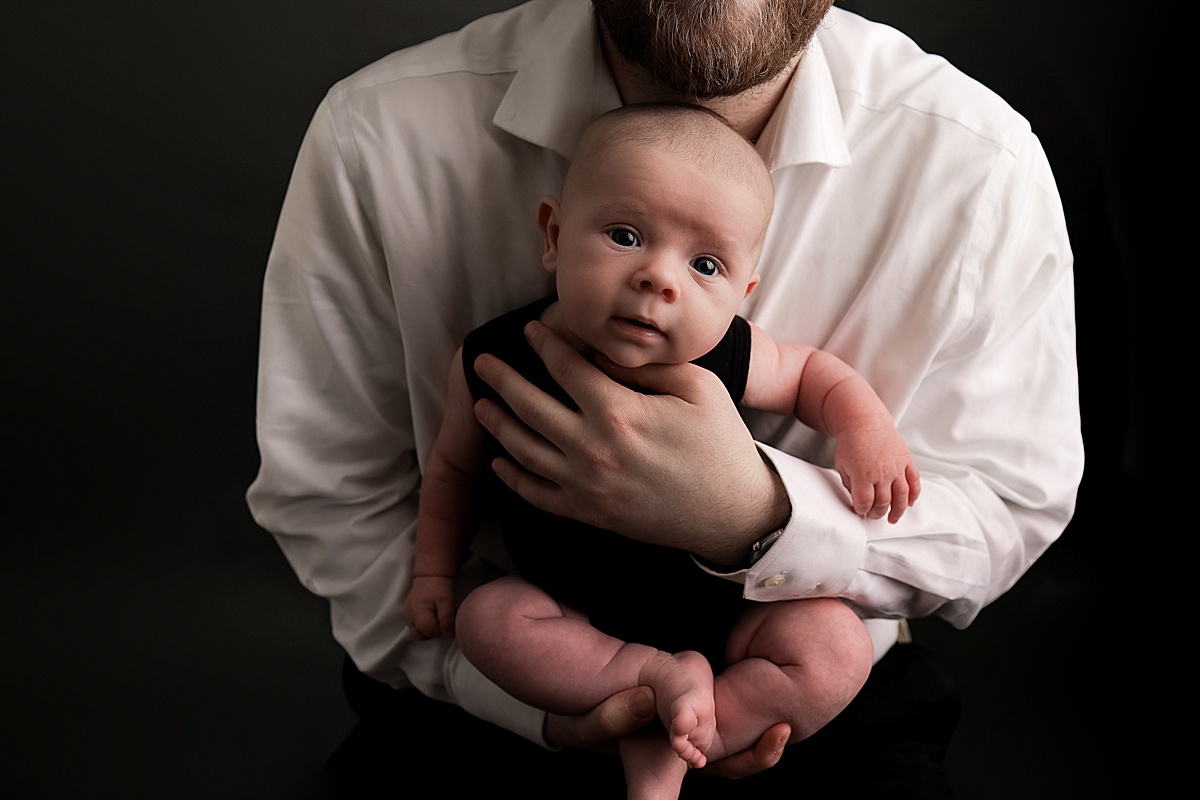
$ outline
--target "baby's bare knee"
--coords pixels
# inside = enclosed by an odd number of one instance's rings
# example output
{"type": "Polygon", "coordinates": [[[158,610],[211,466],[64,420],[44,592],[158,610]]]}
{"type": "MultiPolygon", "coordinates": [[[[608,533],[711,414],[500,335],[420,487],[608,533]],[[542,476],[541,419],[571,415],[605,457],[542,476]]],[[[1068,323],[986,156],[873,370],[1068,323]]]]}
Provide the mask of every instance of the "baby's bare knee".
{"type": "Polygon", "coordinates": [[[810,689],[834,702],[839,698],[849,702],[866,681],[874,662],[874,648],[870,636],[860,618],[847,606],[836,598],[819,598],[793,601],[760,611],[760,617],[749,636],[742,657],[763,657],[782,665],[787,664],[803,676],[810,689]]]}
{"type": "Polygon", "coordinates": [[[868,678],[874,663],[874,644],[866,628],[857,616],[850,612],[853,619],[846,620],[842,629],[838,646],[840,650],[838,657],[845,666],[848,678],[854,686],[853,693],[856,694],[868,678]]]}
{"type": "Polygon", "coordinates": [[[850,694],[855,694],[866,680],[874,663],[874,645],[862,620],[846,604],[834,599],[822,599],[815,601],[807,601],[821,604],[813,607],[815,633],[820,643],[820,657],[828,663],[837,666],[838,680],[844,681],[850,694]]]}
{"type": "Polygon", "coordinates": [[[844,604],[836,600],[827,600],[810,609],[809,643],[801,660],[801,667],[792,673],[796,677],[810,711],[802,720],[812,727],[806,731],[803,724],[795,727],[793,738],[804,738],[825,724],[843,710],[857,695],[868,678],[874,662],[874,647],[870,636],[860,618],[844,604]]]}

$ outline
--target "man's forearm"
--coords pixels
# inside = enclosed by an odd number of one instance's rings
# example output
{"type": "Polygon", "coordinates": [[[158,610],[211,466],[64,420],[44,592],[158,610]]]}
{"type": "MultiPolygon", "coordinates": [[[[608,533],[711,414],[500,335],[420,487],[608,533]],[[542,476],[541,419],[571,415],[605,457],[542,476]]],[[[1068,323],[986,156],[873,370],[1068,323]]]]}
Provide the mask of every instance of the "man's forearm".
{"type": "Polygon", "coordinates": [[[748,497],[741,507],[730,511],[741,516],[724,524],[697,526],[697,537],[687,549],[695,555],[716,566],[728,569],[738,569],[748,566],[751,549],[755,543],[786,525],[790,517],[791,507],[786,488],[777,473],[764,461],[762,465],[761,490],[748,497]]]}

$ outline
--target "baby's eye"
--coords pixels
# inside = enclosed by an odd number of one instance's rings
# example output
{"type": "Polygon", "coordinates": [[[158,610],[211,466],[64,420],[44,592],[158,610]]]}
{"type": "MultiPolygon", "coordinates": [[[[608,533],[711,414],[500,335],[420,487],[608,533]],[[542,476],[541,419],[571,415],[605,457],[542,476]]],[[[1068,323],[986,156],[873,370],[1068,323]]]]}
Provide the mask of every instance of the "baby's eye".
{"type": "Polygon", "coordinates": [[[714,259],[707,257],[698,257],[691,262],[691,267],[701,274],[707,276],[715,276],[719,271],[719,265],[714,259]]]}
{"type": "Polygon", "coordinates": [[[637,246],[639,242],[637,234],[629,229],[621,228],[617,228],[608,232],[610,239],[616,244],[621,247],[633,247],[637,246]]]}

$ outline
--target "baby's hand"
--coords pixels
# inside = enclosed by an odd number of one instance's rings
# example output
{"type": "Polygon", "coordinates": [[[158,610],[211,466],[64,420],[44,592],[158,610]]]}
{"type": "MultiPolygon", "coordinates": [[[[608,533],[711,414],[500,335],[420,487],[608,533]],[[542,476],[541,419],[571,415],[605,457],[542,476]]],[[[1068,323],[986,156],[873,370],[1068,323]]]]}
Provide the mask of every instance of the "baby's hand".
{"type": "Polygon", "coordinates": [[[414,577],[411,589],[404,602],[403,613],[409,628],[418,639],[430,639],[438,636],[449,637],[454,636],[454,624],[455,610],[453,578],[429,575],[428,577],[414,577]]]}
{"type": "Polygon", "coordinates": [[[852,505],[856,514],[877,520],[887,514],[889,522],[894,523],[899,520],[907,508],[914,504],[921,491],[919,473],[902,438],[892,425],[888,424],[874,427],[851,428],[838,437],[835,448],[835,466],[842,478],[843,485],[850,492],[852,505]]]}

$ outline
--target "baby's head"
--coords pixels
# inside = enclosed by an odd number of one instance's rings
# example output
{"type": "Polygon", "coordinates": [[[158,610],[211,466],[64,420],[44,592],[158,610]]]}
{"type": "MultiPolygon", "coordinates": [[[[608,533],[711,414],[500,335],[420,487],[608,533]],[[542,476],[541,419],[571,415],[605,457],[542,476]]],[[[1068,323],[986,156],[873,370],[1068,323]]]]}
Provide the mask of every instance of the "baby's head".
{"type": "Polygon", "coordinates": [[[682,363],[703,356],[720,341],[741,302],[758,283],[756,267],[773,204],[773,186],[766,166],[751,145],[718,116],[702,108],[683,105],[633,105],[600,116],[583,134],[559,198],[544,198],[537,214],[546,244],[542,263],[556,277],[562,321],[580,346],[602,352],[614,362],[630,367],[650,363],[682,363]]]}

